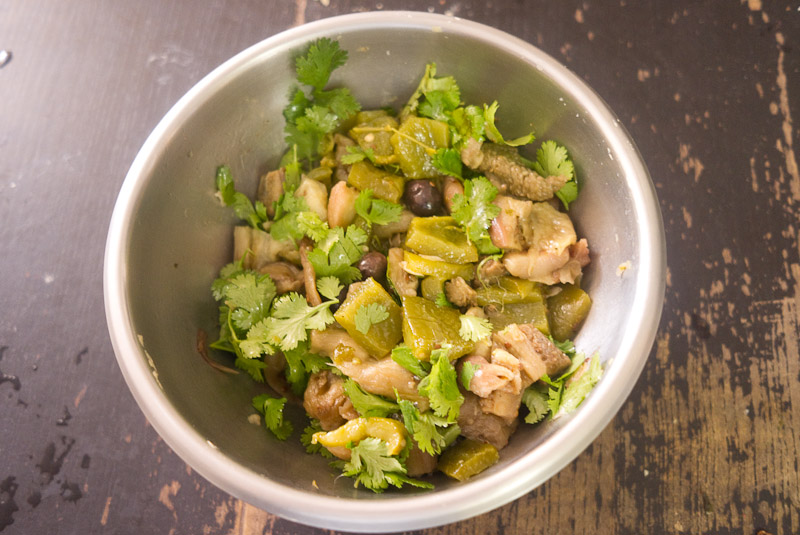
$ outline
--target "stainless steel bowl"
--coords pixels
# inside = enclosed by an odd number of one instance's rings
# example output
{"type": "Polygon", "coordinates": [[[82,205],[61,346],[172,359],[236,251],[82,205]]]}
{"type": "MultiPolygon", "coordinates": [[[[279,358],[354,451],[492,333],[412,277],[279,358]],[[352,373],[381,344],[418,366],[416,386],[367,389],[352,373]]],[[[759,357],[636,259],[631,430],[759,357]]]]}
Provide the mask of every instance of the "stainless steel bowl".
{"type": "MultiPolygon", "coordinates": [[[[616,117],[591,89],[555,60],[522,40],[473,22],[427,13],[379,12],[329,18],[284,32],[239,53],[200,81],[166,115],[147,140],[130,168],[115,206],[107,240],[104,277],[106,311],[111,338],[121,370],[142,411],[167,443],[192,467],[217,486],[254,505],[296,521],[327,528],[375,532],[418,529],[456,521],[496,508],[526,493],[555,474],[587,447],[617,412],[632,389],[652,347],[662,307],[665,279],[665,239],[655,192],[639,153],[616,117]],[[400,106],[416,86],[427,62],[436,61],[440,72],[456,76],[467,102],[499,102],[502,131],[517,136],[535,126],[539,139],[552,138],[569,146],[583,189],[571,212],[580,235],[587,236],[594,257],[584,282],[595,303],[575,343],[587,353],[600,352],[606,370],[602,380],[576,413],[538,426],[521,426],[495,466],[464,484],[437,478],[435,491],[374,493],[354,489],[350,479],[336,477],[323,458],[307,455],[295,437],[284,443],[273,439],[263,428],[248,422],[255,385],[246,375],[228,376],[204,364],[194,348],[197,329],[215,330],[216,308],[208,289],[219,268],[230,260],[232,216],[214,197],[214,170],[220,163],[230,164],[241,190],[254,192],[258,175],[276,165],[283,150],[282,112],[293,77],[293,58],[309,41],[324,36],[338,39],[351,56],[345,67],[336,72],[332,83],[349,85],[365,107],[400,106]],[[630,268],[620,275],[617,268],[628,261],[630,268]]],[[[292,416],[297,430],[303,426],[300,410],[292,416]]]]}

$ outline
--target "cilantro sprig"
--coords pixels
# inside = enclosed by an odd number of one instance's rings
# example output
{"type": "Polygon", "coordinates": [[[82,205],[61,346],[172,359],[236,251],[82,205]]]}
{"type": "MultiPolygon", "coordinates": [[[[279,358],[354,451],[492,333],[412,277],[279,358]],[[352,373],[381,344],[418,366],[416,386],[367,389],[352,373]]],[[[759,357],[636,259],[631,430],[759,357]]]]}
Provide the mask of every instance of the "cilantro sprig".
{"type": "Polygon", "coordinates": [[[368,238],[366,233],[358,227],[351,225],[346,230],[339,227],[331,229],[324,240],[308,253],[308,259],[314,268],[317,277],[335,276],[344,284],[349,284],[361,278],[361,273],[353,264],[363,256],[364,252],[362,248],[366,243],[368,238]]]}
{"type": "Polygon", "coordinates": [[[364,219],[370,226],[375,225],[385,225],[399,220],[403,209],[402,205],[374,197],[372,190],[368,189],[364,189],[359,194],[355,202],[355,207],[356,213],[364,219]]]}
{"type": "Polygon", "coordinates": [[[459,426],[438,415],[431,411],[421,412],[411,401],[398,399],[398,404],[401,410],[405,426],[414,439],[421,451],[437,456],[444,448],[447,442],[448,431],[459,426]]]}
{"type": "Polygon", "coordinates": [[[311,44],[305,54],[296,59],[296,73],[299,83],[307,85],[308,89],[296,88],[292,90],[289,105],[284,109],[285,127],[285,139],[288,146],[295,148],[299,161],[313,161],[329,142],[330,134],[344,121],[360,110],[360,105],[347,88],[325,89],[334,70],[344,65],[348,57],[347,51],[341,49],[337,41],[326,38],[320,38],[311,44]]]}
{"type": "Polygon", "coordinates": [[[222,202],[226,206],[232,207],[236,215],[241,219],[245,221],[252,227],[258,229],[262,229],[262,224],[268,219],[265,205],[257,200],[254,205],[246,195],[236,190],[229,166],[223,165],[217,168],[216,179],[217,196],[222,202]]]}
{"type": "Polygon", "coordinates": [[[272,315],[264,320],[260,324],[263,328],[268,340],[285,351],[295,349],[300,342],[307,340],[309,330],[322,330],[335,321],[329,307],[337,301],[329,300],[315,306],[309,306],[304,297],[295,292],[291,292],[278,298],[274,303],[272,315]]]}
{"type": "Polygon", "coordinates": [[[557,144],[555,141],[549,140],[542,143],[541,147],[537,151],[537,159],[532,165],[533,169],[543,177],[552,176],[563,176],[568,179],[564,186],[556,192],[556,196],[560,199],[565,208],[568,209],[570,203],[576,201],[578,194],[578,185],[575,179],[574,165],[570,158],[566,148],[557,144]]]}
{"type": "Polygon", "coordinates": [[[501,251],[492,242],[488,231],[492,220],[500,214],[500,208],[492,203],[498,193],[497,188],[485,177],[479,176],[464,182],[465,194],[456,194],[453,198],[453,205],[452,216],[465,230],[470,241],[474,243],[481,254],[492,254],[501,251]]]}
{"type": "Polygon", "coordinates": [[[430,373],[421,380],[418,386],[418,392],[429,399],[430,405],[435,415],[444,418],[449,422],[455,422],[458,417],[461,405],[464,399],[458,388],[457,375],[455,369],[449,359],[449,347],[431,351],[430,361],[432,365],[430,373]]]}
{"type": "Polygon", "coordinates": [[[475,342],[486,339],[491,335],[493,327],[491,323],[486,319],[475,316],[462,314],[460,317],[460,324],[459,334],[462,339],[475,342]]]}
{"type": "Polygon", "coordinates": [[[285,440],[293,433],[293,427],[290,421],[284,418],[284,409],[287,399],[285,398],[274,398],[266,394],[262,394],[252,398],[252,404],[256,411],[260,413],[264,418],[265,427],[270,431],[280,440],[285,440]]]}
{"type": "Polygon", "coordinates": [[[387,443],[377,438],[369,437],[362,440],[358,444],[351,447],[351,460],[343,464],[343,475],[354,478],[356,487],[361,485],[377,493],[381,493],[390,485],[400,488],[405,484],[423,488],[434,488],[430,483],[419,481],[408,477],[406,469],[398,458],[389,454],[389,447],[387,443]]]}

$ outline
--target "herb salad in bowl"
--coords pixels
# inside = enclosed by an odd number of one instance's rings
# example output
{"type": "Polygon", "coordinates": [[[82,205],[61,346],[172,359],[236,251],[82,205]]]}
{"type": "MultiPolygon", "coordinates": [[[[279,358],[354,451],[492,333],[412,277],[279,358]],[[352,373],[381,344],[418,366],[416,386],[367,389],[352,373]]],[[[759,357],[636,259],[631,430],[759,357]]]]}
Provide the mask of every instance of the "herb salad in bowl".
{"type": "Polygon", "coordinates": [[[105,276],[107,316],[120,366],[139,404],[160,434],[196,470],[222,488],[265,509],[304,523],[357,531],[412,529],[458,520],[497,507],[543,482],[583,450],[617,411],[632,388],[651,347],[663,295],[663,232],[651,183],[632,143],[607,108],[585,85],[542,52],[499,31],[458,19],[419,13],[371,13],[325,20],[285,32],[241,53],[205,78],[172,109],[147,141],[126,178],[109,231],[105,276]]]}

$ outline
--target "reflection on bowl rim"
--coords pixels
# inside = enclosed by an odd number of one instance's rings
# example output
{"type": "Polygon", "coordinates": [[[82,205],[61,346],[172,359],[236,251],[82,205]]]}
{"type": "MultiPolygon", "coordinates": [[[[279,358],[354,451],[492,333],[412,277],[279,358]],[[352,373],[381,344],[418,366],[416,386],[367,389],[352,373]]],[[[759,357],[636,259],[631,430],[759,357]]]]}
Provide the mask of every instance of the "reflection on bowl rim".
{"type": "Polygon", "coordinates": [[[105,308],[112,343],[121,369],[132,392],[151,424],[183,460],[212,483],[244,500],[292,520],[329,529],[376,532],[419,529],[457,521],[494,509],[527,493],[557,473],[590,444],[619,410],[636,382],[655,339],[664,293],[665,253],[662,221],[652,183],[635,146],[608,107],[586,84],[551,57],[523,40],[482,24],[436,14],[412,12],[373,12],[332,17],[287,30],[244,50],[211,72],[182,97],[158,124],[137,155],[122,186],[110,224],[105,256],[104,277],[105,308]],[[501,51],[526,61],[563,88],[598,122],[608,145],[624,172],[644,244],[637,262],[639,277],[631,314],[641,319],[638,331],[625,333],[617,358],[630,359],[629,366],[612,366],[581,409],[547,441],[508,465],[474,481],[431,494],[397,495],[385,500],[359,500],[315,495],[276,483],[234,462],[193,429],[171,405],[155,379],[149,358],[131,327],[126,289],[126,241],[132,227],[132,216],[137,208],[158,150],[193,111],[195,99],[204,100],[240,69],[274,47],[296,44],[365,27],[414,28],[463,35],[486,42],[501,51]]]}

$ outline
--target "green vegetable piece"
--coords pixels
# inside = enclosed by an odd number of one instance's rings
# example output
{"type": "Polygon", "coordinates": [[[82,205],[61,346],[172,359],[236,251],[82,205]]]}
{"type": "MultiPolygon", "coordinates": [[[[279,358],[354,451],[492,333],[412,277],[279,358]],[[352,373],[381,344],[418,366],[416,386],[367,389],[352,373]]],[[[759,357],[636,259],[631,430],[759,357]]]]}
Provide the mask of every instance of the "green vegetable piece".
{"type": "Polygon", "coordinates": [[[428,361],[433,350],[439,347],[450,346],[449,359],[454,360],[471,351],[476,343],[464,339],[458,334],[461,327],[460,314],[457,309],[440,307],[425,298],[414,296],[402,297],[403,325],[402,329],[405,344],[410,348],[417,359],[423,361],[428,361]]]}
{"type": "Polygon", "coordinates": [[[371,151],[375,163],[382,165],[395,163],[397,159],[394,153],[394,149],[390,141],[391,137],[398,126],[398,121],[384,110],[376,110],[372,111],[362,111],[356,115],[356,126],[348,133],[364,151],[371,151]]]}
{"type": "Polygon", "coordinates": [[[416,217],[411,220],[406,238],[405,247],[419,254],[435,256],[449,262],[464,264],[478,261],[478,252],[474,244],[469,241],[465,233],[452,217],[446,216],[436,217],[416,217]]]}
{"type": "Polygon", "coordinates": [[[398,203],[403,195],[405,182],[402,177],[380,169],[368,162],[363,160],[352,164],[347,180],[348,184],[362,191],[368,189],[372,191],[375,197],[394,203],[398,203]]]}
{"type": "Polygon", "coordinates": [[[542,302],[544,298],[542,292],[541,285],[532,281],[527,280],[514,277],[503,277],[494,285],[478,288],[477,293],[477,302],[479,306],[494,305],[500,307],[508,304],[519,303],[542,302]]]}
{"type": "Polygon", "coordinates": [[[412,179],[438,177],[439,173],[433,163],[433,156],[439,148],[448,148],[449,142],[449,128],[446,123],[432,119],[410,116],[402,124],[390,139],[399,165],[405,176],[412,179]]]}
{"type": "Polygon", "coordinates": [[[410,273],[422,277],[434,277],[440,280],[444,281],[452,279],[456,277],[461,277],[467,280],[473,280],[475,273],[475,268],[474,264],[458,264],[430,259],[408,251],[404,251],[405,270],[410,273]]]}
{"type": "Polygon", "coordinates": [[[346,329],[349,335],[371,355],[380,358],[388,354],[402,339],[402,312],[399,306],[380,284],[370,277],[362,283],[352,285],[347,297],[334,316],[340,325],[346,329]],[[373,311],[365,313],[371,317],[362,319],[365,314],[362,310],[373,311]],[[369,323],[368,328],[364,328],[364,323],[369,323]]]}
{"type": "Polygon", "coordinates": [[[493,305],[486,308],[488,318],[492,324],[495,331],[501,330],[507,326],[514,323],[520,324],[531,323],[540,331],[546,335],[550,334],[546,307],[544,301],[530,302],[512,303],[500,306],[493,305]]]}
{"type": "Polygon", "coordinates": [[[485,470],[494,464],[499,460],[499,452],[493,445],[467,439],[444,451],[439,460],[438,469],[450,477],[460,481],[464,481],[485,470]]]}
{"type": "Polygon", "coordinates": [[[571,338],[578,327],[588,314],[592,303],[590,296],[577,286],[568,284],[563,287],[562,291],[547,299],[548,317],[552,334],[555,339],[561,341],[571,338]]]}
{"type": "Polygon", "coordinates": [[[422,294],[424,298],[435,302],[439,294],[444,294],[444,284],[446,280],[433,276],[427,276],[422,280],[420,285],[422,294]]]}

